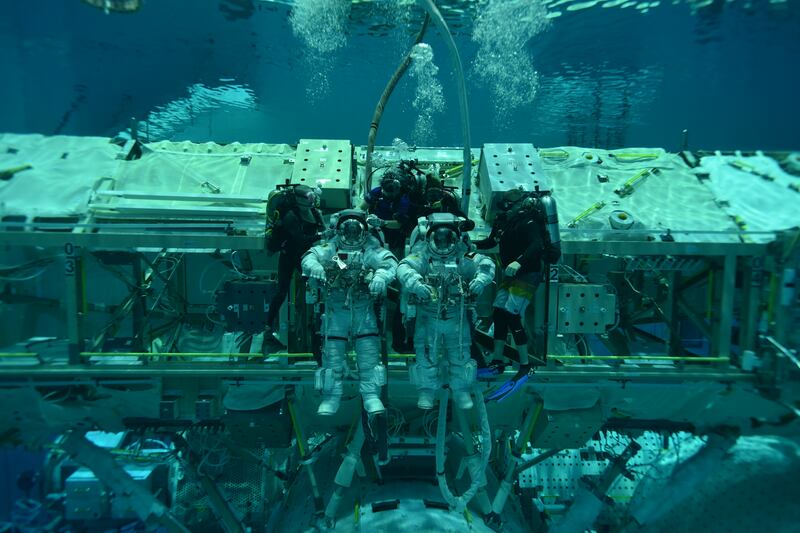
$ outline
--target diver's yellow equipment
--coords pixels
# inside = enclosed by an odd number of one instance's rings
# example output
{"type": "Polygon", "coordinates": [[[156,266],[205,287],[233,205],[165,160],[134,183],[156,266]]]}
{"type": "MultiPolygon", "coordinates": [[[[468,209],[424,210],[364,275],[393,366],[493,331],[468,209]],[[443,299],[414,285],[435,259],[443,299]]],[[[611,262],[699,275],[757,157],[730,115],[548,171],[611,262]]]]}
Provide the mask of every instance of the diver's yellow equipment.
{"type": "Polygon", "coordinates": [[[624,152],[620,153],[608,153],[609,157],[619,162],[631,163],[649,160],[657,159],[660,155],[657,153],[641,153],[624,152]]]}
{"type": "Polygon", "coordinates": [[[740,160],[736,160],[729,163],[729,165],[741,171],[749,173],[759,177],[767,181],[775,181],[775,177],[757,170],[752,166],[740,160]]]}
{"type": "Polygon", "coordinates": [[[9,168],[4,170],[0,170],[0,179],[5,181],[9,180],[14,177],[15,174],[29,169],[34,168],[29,164],[25,164],[23,165],[9,168]]]}
{"type": "Polygon", "coordinates": [[[598,201],[590,207],[582,212],[566,225],[571,228],[574,228],[578,222],[604,207],[607,204],[603,201],[598,201]]]}
{"type": "Polygon", "coordinates": [[[634,187],[648,176],[651,175],[658,175],[661,171],[657,168],[651,168],[647,169],[643,169],[630,178],[620,187],[613,192],[622,197],[628,196],[634,192],[634,187]]]}

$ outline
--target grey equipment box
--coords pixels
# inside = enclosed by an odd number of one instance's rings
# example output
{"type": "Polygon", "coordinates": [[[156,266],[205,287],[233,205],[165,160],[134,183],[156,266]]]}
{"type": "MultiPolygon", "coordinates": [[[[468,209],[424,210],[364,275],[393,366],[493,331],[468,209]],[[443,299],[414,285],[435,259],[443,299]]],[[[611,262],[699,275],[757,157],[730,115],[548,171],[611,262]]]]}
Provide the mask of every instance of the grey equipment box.
{"type": "Polygon", "coordinates": [[[65,517],[69,520],[98,520],[102,518],[107,518],[110,512],[110,496],[103,485],[89,469],[81,468],[70,475],[65,481],[65,517]]]}
{"type": "MultiPolygon", "coordinates": [[[[65,483],[65,515],[68,520],[86,520],[90,521],[105,519],[133,519],[137,516],[133,509],[130,499],[124,495],[115,495],[109,492],[100,480],[89,470],[85,468],[79,468],[68,477],[65,483]]],[[[166,464],[126,465],[122,467],[136,482],[145,486],[148,491],[155,492],[157,486],[166,487],[166,464]]]]}
{"type": "Polygon", "coordinates": [[[549,184],[545,177],[540,159],[537,151],[532,144],[519,143],[515,144],[506,144],[485,144],[482,151],[479,170],[479,186],[486,209],[484,217],[487,222],[492,222],[496,213],[498,204],[504,192],[521,187],[524,191],[533,191],[537,189],[545,192],[550,190],[549,184]]]}
{"type": "Polygon", "coordinates": [[[298,145],[291,180],[291,184],[312,186],[319,185],[322,190],[321,208],[328,210],[333,209],[346,209],[350,207],[352,167],[352,147],[349,141],[343,140],[317,140],[301,139],[298,145]]]}

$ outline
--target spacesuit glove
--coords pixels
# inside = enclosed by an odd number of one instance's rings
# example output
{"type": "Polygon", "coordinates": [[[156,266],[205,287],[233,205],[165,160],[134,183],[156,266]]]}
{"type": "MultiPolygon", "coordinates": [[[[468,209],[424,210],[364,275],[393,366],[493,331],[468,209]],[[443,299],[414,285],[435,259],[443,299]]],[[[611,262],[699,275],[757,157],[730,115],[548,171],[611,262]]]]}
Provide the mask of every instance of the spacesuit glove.
{"type": "Polygon", "coordinates": [[[515,376],[510,380],[506,382],[486,397],[486,402],[493,401],[502,402],[518,390],[522,388],[528,380],[531,367],[528,363],[528,365],[521,365],[515,376]]]}
{"type": "Polygon", "coordinates": [[[386,290],[387,285],[385,280],[380,277],[373,277],[373,278],[369,285],[370,294],[374,297],[378,297],[384,295],[386,290]]]}
{"type": "Polygon", "coordinates": [[[308,266],[304,273],[308,278],[318,281],[322,283],[326,280],[325,268],[318,264],[313,264],[308,266]]]}
{"type": "Polygon", "coordinates": [[[491,361],[487,366],[477,369],[477,379],[489,379],[498,375],[502,375],[507,365],[501,361],[491,361]]]}
{"type": "Polygon", "coordinates": [[[433,295],[433,291],[431,287],[423,283],[419,280],[415,280],[408,289],[419,298],[424,301],[430,300],[433,295]]]}
{"type": "Polygon", "coordinates": [[[522,265],[518,261],[514,261],[508,265],[504,271],[504,274],[509,277],[515,276],[521,268],[522,265]]]}
{"type": "Polygon", "coordinates": [[[477,277],[470,281],[469,286],[469,290],[472,295],[478,296],[482,293],[488,284],[484,279],[477,277]]]}

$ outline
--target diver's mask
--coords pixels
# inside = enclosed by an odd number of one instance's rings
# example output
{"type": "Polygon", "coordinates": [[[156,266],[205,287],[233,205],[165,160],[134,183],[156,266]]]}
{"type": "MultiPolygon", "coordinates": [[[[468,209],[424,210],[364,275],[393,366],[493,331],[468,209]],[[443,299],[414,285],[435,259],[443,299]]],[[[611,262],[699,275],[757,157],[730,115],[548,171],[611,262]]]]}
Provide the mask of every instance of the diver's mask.
{"type": "Polygon", "coordinates": [[[390,171],[383,175],[381,182],[382,195],[391,200],[398,198],[402,192],[402,185],[399,176],[394,172],[390,171]]]}
{"type": "Polygon", "coordinates": [[[529,216],[537,212],[540,208],[541,201],[535,192],[526,191],[521,189],[513,189],[506,192],[501,199],[500,208],[511,220],[519,216],[529,216]]]}
{"type": "Polygon", "coordinates": [[[297,185],[293,191],[295,204],[297,212],[302,220],[307,223],[316,224],[318,221],[313,211],[319,207],[320,199],[321,195],[319,189],[309,187],[305,185],[297,185]]]}
{"type": "Polygon", "coordinates": [[[501,211],[505,212],[509,212],[525,195],[525,191],[521,188],[516,188],[507,191],[503,193],[498,206],[501,211]]]}
{"type": "Polygon", "coordinates": [[[428,187],[425,192],[425,201],[428,206],[437,208],[441,207],[445,194],[444,189],[439,187],[428,187]]]}

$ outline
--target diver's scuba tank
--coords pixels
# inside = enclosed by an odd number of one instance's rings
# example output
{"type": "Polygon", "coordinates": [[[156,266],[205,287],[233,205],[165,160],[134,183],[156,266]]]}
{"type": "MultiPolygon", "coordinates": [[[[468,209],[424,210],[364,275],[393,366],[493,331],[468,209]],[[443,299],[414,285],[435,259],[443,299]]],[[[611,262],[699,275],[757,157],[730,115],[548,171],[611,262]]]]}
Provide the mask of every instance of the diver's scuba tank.
{"type": "Polygon", "coordinates": [[[549,194],[539,197],[545,215],[546,227],[552,245],[558,249],[560,255],[561,247],[560,232],[559,228],[558,217],[555,199],[549,194]]]}

